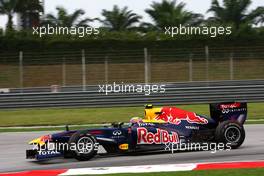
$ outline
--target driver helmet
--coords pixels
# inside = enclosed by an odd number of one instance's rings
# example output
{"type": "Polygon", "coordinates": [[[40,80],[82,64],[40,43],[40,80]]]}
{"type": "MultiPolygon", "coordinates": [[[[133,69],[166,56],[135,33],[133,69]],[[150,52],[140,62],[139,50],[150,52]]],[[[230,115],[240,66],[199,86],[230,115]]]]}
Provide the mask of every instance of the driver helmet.
{"type": "Polygon", "coordinates": [[[142,123],[143,122],[142,118],[138,117],[133,117],[130,119],[130,123],[142,123]]]}

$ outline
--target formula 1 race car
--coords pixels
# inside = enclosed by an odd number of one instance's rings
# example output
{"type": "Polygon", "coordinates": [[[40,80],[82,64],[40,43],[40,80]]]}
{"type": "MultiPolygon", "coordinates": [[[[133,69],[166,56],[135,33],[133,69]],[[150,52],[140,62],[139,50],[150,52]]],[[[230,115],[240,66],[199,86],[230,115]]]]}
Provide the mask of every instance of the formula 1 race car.
{"type": "Polygon", "coordinates": [[[155,108],[151,105],[146,105],[144,118],[132,118],[128,124],[116,123],[109,127],[98,128],[94,129],[72,130],[67,129],[63,132],[43,136],[29,142],[34,148],[26,151],[26,158],[40,160],[62,156],[66,157],[73,157],[81,161],[89,160],[94,157],[97,153],[99,146],[103,147],[107,153],[127,153],[146,150],[148,151],[164,149],[164,145],[173,144],[187,144],[195,142],[202,143],[218,143],[229,144],[230,148],[234,149],[239,147],[243,142],[245,138],[245,132],[243,126],[247,116],[247,104],[239,102],[233,102],[229,103],[222,103],[210,104],[210,110],[211,118],[206,117],[201,115],[174,107],[169,107],[155,108]]]}

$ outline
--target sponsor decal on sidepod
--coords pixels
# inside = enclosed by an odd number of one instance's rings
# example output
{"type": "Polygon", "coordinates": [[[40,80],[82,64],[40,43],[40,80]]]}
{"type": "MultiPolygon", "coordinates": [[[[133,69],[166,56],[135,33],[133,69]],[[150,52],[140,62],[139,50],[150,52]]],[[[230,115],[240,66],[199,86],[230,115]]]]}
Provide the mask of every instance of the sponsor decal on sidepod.
{"type": "Polygon", "coordinates": [[[179,138],[177,133],[172,131],[170,135],[169,132],[165,130],[160,129],[158,128],[156,133],[148,132],[149,131],[145,128],[137,128],[137,143],[140,144],[158,144],[175,143],[179,143],[179,138]]]}

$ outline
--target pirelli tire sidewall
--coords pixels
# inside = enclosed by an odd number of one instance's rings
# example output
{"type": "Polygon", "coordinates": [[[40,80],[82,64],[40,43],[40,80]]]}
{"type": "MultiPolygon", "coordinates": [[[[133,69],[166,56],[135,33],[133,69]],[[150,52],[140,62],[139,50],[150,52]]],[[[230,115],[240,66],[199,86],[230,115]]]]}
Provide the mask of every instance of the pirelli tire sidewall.
{"type": "Polygon", "coordinates": [[[223,121],[225,122],[221,122],[217,127],[215,132],[215,136],[216,142],[221,143],[227,144],[233,149],[235,149],[241,146],[245,139],[245,131],[243,125],[242,125],[235,121],[223,121]],[[231,130],[237,135],[234,140],[230,140],[228,133],[230,133],[230,129],[231,130]]]}
{"type": "Polygon", "coordinates": [[[68,142],[69,145],[73,145],[74,144],[78,145],[78,142],[83,138],[85,138],[91,141],[93,146],[90,152],[86,153],[81,153],[77,150],[71,150],[69,151],[74,158],[80,161],[86,161],[91,159],[96,155],[98,150],[95,147],[95,143],[96,145],[97,141],[95,137],[89,134],[87,134],[83,132],[75,132],[70,138],[68,142]]]}

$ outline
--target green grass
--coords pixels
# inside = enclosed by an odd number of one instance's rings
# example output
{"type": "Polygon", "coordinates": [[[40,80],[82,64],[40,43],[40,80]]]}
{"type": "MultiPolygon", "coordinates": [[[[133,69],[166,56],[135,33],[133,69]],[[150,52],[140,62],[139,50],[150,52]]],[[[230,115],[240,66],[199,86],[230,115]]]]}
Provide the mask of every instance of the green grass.
{"type": "MultiPolygon", "coordinates": [[[[70,124],[68,125],[92,124],[122,121],[128,122],[131,117],[137,116],[142,117],[144,114],[144,106],[140,107],[126,107],[104,108],[86,108],[64,109],[30,109],[8,110],[4,110],[0,111],[0,127],[11,126],[26,126],[61,125],[70,124]]],[[[248,119],[264,119],[264,113],[263,111],[264,107],[264,103],[248,103],[248,119]]],[[[177,107],[196,112],[196,113],[200,114],[209,115],[209,106],[204,104],[199,105],[181,105],[177,106],[177,107]]],[[[260,123],[259,121],[255,123],[260,123]]]]}
{"type": "Polygon", "coordinates": [[[216,170],[209,170],[193,171],[175,172],[163,172],[153,173],[127,174],[113,174],[101,175],[104,176],[135,176],[133,175],[142,176],[258,176],[263,175],[264,169],[264,168],[257,168],[255,169],[234,169],[216,170]]]}
{"type": "Polygon", "coordinates": [[[143,115],[144,107],[130,107],[128,108],[91,108],[69,109],[26,109],[20,110],[0,111],[0,126],[20,126],[51,125],[55,125],[76,124],[88,124],[103,123],[117,121],[128,121],[130,117],[135,116],[143,115]]]}

